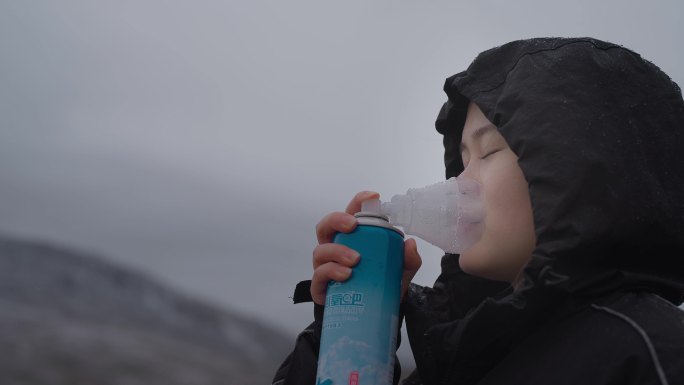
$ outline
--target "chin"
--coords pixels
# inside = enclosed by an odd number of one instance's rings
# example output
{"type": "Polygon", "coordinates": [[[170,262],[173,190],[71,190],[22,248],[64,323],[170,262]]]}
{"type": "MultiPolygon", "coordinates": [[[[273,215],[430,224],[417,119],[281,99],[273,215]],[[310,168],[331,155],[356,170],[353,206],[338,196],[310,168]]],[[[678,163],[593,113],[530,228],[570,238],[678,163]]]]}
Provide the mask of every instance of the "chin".
{"type": "Polygon", "coordinates": [[[486,254],[478,252],[477,244],[459,255],[459,265],[464,272],[470,275],[496,281],[511,282],[511,277],[494,261],[486,257],[486,254]]]}

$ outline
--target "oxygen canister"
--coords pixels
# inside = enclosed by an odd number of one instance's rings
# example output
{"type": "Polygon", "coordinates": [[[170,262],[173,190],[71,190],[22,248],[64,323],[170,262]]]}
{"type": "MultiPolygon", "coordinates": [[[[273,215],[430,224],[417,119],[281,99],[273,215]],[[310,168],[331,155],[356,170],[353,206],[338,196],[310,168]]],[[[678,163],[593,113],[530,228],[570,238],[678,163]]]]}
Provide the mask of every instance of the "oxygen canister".
{"type": "Polygon", "coordinates": [[[328,285],[323,320],[317,376],[317,385],[391,385],[393,381],[394,365],[399,322],[399,312],[404,254],[404,234],[390,224],[387,217],[379,214],[379,208],[373,212],[363,211],[356,214],[358,224],[354,231],[347,233],[336,233],[332,242],[345,245],[357,251],[361,256],[349,279],[344,282],[332,282],[328,285]]]}

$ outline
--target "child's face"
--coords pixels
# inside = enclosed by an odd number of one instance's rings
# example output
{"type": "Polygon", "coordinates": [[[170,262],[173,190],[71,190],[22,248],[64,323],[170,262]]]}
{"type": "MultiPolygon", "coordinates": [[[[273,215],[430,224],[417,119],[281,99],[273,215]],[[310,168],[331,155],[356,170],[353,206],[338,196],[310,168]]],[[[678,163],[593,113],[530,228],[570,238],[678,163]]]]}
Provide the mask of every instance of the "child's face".
{"type": "Polygon", "coordinates": [[[485,213],[483,237],[460,256],[460,266],[468,274],[496,280],[515,282],[519,273],[530,258],[536,242],[528,185],[523,173],[518,164],[516,154],[511,150],[503,137],[474,103],[470,103],[461,141],[461,153],[465,168],[462,174],[481,182],[485,213]]]}

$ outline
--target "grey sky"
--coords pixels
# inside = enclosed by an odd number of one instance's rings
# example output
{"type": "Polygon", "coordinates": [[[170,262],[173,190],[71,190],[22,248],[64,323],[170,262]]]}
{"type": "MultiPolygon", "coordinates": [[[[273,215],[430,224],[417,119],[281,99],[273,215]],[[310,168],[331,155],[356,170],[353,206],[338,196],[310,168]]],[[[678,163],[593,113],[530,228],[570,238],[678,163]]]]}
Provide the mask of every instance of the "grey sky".
{"type": "MultiPolygon", "coordinates": [[[[125,264],[135,266],[183,290],[267,320],[293,334],[310,320],[310,308],[292,305],[288,298],[296,281],[310,277],[311,252],[315,244],[314,225],[327,211],[342,210],[357,191],[370,188],[387,196],[443,179],[441,138],[432,126],[445,95],[441,89],[445,78],[464,69],[480,51],[520,38],[539,36],[591,36],[628,46],[659,66],[679,84],[684,84],[684,2],[678,1],[472,1],[240,1],[2,1],[0,11],[0,232],[56,241],[97,252],[125,264]]],[[[428,285],[437,275],[440,251],[422,242],[418,243],[425,264],[416,281],[428,285]]]]}

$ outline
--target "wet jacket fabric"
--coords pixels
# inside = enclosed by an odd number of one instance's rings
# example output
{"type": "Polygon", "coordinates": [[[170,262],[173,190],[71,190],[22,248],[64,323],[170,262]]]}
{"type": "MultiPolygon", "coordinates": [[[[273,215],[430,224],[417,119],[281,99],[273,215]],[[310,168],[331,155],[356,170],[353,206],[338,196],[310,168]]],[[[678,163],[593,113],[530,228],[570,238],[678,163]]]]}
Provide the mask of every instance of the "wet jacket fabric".
{"type": "MultiPolygon", "coordinates": [[[[472,100],[498,129],[516,155],[529,186],[537,244],[523,272],[523,280],[515,289],[464,274],[458,266],[458,256],[447,254],[442,259],[442,273],[432,288],[411,285],[402,307],[411,346],[418,368],[404,383],[417,384],[684,384],[684,313],[677,307],[684,299],[684,133],[684,105],[680,88],[662,71],[627,48],[590,38],[541,38],[513,42],[481,53],[468,69],[447,79],[444,88],[448,98],[437,117],[436,128],[444,137],[446,177],[456,176],[464,169],[458,148],[468,103],[472,100]]],[[[309,335],[300,335],[294,351],[275,376],[278,383],[313,383],[317,352],[316,321],[309,335]]]]}

